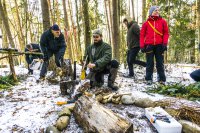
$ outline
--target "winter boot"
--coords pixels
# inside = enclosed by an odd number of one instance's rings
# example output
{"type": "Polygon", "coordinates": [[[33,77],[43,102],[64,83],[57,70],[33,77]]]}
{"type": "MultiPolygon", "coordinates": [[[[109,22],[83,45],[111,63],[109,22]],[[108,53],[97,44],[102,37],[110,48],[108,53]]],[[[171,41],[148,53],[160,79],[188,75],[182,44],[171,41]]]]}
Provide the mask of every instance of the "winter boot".
{"type": "Polygon", "coordinates": [[[109,86],[112,90],[116,90],[115,91],[119,89],[119,87],[115,85],[114,84],[115,80],[117,76],[117,74],[118,68],[111,68],[110,71],[108,78],[108,88],[109,86]]]}

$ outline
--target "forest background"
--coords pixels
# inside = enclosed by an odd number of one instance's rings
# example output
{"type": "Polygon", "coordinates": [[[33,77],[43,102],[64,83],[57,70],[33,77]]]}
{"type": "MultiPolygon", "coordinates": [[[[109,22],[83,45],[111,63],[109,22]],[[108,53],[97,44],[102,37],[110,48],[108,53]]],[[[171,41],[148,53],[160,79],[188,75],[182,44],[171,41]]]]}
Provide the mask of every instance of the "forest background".
{"type": "MultiPolygon", "coordinates": [[[[18,49],[20,51],[24,51],[25,45],[29,43],[39,43],[41,34],[55,23],[59,25],[63,34],[64,33],[67,44],[67,49],[65,54],[65,58],[69,58],[73,61],[77,61],[81,60],[85,49],[88,45],[92,43],[92,30],[98,28],[102,29],[104,41],[112,45],[113,49],[113,58],[117,59],[122,63],[126,63],[126,28],[122,23],[122,21],[125,16],[129,16],[136,20],[140,26],[148,18],[148,10],[152,5],[156,5],[160,6],[160,13],[163,18],[165,18],[168,23],[170,31],[170,35],[168,51],[165,55],[165,59],[166,63],[191,63],[200,64],[199,52],[200,48],[200,0],[0,0],[0,48],[7,48],[9,47],[18,49]]],[[[15,57],[15,65],[25,63],[24,56],[15,57]]],[[[0,61],[0,65],[8,64],[6,59],[0,61]]],[[[144,58],[144,54],[140,53],[139,58],[144,58]]],[[[4,55],[0,53],[0,58],[4,56],[4,55]]]]}

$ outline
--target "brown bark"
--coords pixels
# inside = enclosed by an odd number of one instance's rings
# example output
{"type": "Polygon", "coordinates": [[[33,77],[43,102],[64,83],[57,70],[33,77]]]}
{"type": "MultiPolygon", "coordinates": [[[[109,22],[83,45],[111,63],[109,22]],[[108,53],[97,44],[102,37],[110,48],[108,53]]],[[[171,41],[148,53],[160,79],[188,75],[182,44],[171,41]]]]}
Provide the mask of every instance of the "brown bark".
{"type": "Polygon", "coordinates": [[[71,36],[70,36],[68,31],[70,27],[69,24],[68,16],[67,11],[66,4],[66,0],[63,0],[63,4],[64,14],[64,19],[65,33],[65,39],[67,42],[67,47],[69,55],[69,58],[72,59],[72,55],[71,42],[71,36]]]}
{"type": "Polygon", "coordinates": [[[112,111],[106,108],[101,105],[96,101],[93,99],[86,96],[81,96],[83,97],[79,98],[75,105],[74,110],[74,115],[77,122],[83,127],[85,132],[96,133],[132,133],[133,131],[133,124],[124,119],[120,117],[112,111]]]}
{"type": "Polygon", "coordinates": [[[50,19],[49,12],[49,8],[47,0],[41,0],[42,15],[43,21],[43,31],[48,30],[50,27],[50,19]]]}
{"type": "Polygon", "coordinates": [[[89,45],[91,44],[91,36],[90,21],[89,17],[88,4],[88,0],[82,0],[83,13],[84,19],[83,18],[84,22],[84,36],[85,44],[85,48],[89,45]]]}
{"type": "Polygon", "coordinates": [[[111,45],[112,44],[111,39],[111,32],[110,28],[111,30],[110,26],[109,17],[108,15],[107,4],[106,0],[104,0],[104,4],[106,16],[107,26],[109,38],[109,44],[111,45]]]}
{"type": "Polygon", "coordinates": [[[112,48],[113,54],[113,58],[117,59],[119,62],[120,58],[120,54],[119,50],[120,46],[119,43],[120,45],[120,39],[119,24],[119,17],[118,13],[119,15],[118,10],[119,12],[118,8],[115,7],[118,7],[118,0],[113,0],[112,2],[112,6],[113,12],[112,10],[113,22],[113,33],[112,31],[113,37],[112,35],[113,39],[113,50],[112,48]]]}
{"type": "Polygon", "coordinates": [[[25,48],[25,42],[24,38],[25,38],[23,34],[21,23],[20,16],[19,15],[19,11],[18,7],[17,0],[14,0],[15,4],[16,11],[16,15],[17,19],[16,17],[17,28],[18,38],[20,44],[20,48],[23,49],[25,48]]]}
{"type": "Polygon", "coordinates": [[[5,9],[3,8],[1,0],[0,1],[0,14],[3,21],[3,24],[5,28],[6,34],[9,40],[9,42],[11,46],[11,47],[15,48],[15,46],[12,36],[10,29],[10,27],[8,21],[8,16],[4,13],[7,12],[3,10],[5,9]]]}

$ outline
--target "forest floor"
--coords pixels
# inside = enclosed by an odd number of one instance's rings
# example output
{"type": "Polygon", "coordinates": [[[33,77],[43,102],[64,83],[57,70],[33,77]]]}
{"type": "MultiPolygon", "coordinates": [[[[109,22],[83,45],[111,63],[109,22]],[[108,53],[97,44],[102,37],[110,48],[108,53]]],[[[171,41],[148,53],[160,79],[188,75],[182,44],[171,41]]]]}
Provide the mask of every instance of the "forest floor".
{"type": "MultiPolygon", "coordinates": [[[[46,82],[37,83],[36,81],[39,77],[39,71],[34,71],[33,75],[26,77],[17,85],[8,90],[0,90],[0,133],[23,132],[30,133],[34,132],[36,133],[40,132],[44,132],[45,128],[50,125],[54,125],[58,117],[58,112],[68,105],[58,106],[55,103],[58,101],[67,101],[67,96],[61,96],[59,84],[57,85],[53,85],[45,81],[46,82]]],[[[103,105],[112,110],[121,116],[133,123],[134,127],[134,132],[139,133],[156,133],[155,129],[144,115],[144,108],[140,108],[133,105],[119,105],[110,103],[103,105]]],[[[120,88],[118,91],[119,93],[128,92],[132,92],[136,90],[141,91],[145,91],[158,83],[154,82],[153,86],[148,86],[145,84],[144,77],[145,69],[140,67],[136,66],[135,71],[136,75],[136,79],[125,78],[122,76],[129,71],[122,66],[121,66],[116,82],[120,88]]],[[[185,64],[179,65],[166,65],[167,84],[172,82],[177,83],[186,84],[184,85],[190,84],[195,82],[189,77],[189,74],[196,69],[193,67],[189,67],[185,64]]],[[[74,118],[72,114],[70,121],[70,123],[67,128],[63,133],[82,133],[83,131],[76,123],[74,118]]],[[[17,66],[19,67],[15,67],[17,74],[23,76],[27,73],[27,69],[21,66],[17,66]]],[[[9,68],[0,68],[0,76],[3,76],[9,73],[9,68]]],[[[77,66],[77,75],[80,75],[80,66],[77,66]]],[[[156,73],[154,73],[154,81],[156,81],[156,73]]]]}

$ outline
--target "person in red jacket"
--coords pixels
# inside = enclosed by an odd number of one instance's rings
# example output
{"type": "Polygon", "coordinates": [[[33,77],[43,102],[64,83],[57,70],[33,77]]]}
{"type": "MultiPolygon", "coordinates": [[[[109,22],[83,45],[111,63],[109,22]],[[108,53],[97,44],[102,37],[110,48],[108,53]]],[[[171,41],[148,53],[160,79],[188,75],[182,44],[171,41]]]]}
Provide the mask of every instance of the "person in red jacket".
{"type": "Polygon", "coordinates": [[[162,84],[164,84],[166,80],[166,78],[164,70],[164,51],[168,50],[167,49],[168,40],[169,36],[168,26],[166,20],[163,19],[159,14],[159,7],[157,6],[152,6],[149,10],[149,16],[147,20],[142,26],[140,34],[140,47],[142,52],[145,53],[146,53],[146,62],[147,60],[146,73],[145,80],[147,81],[147,85],[151,85],[152,83],[153,78],[154,60],[154,56],[156,60],[156,66],[158,78],[158,82],[159,82],[162,84]]]}

